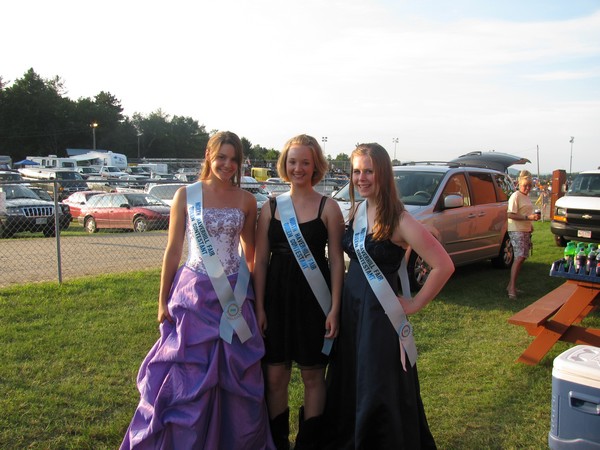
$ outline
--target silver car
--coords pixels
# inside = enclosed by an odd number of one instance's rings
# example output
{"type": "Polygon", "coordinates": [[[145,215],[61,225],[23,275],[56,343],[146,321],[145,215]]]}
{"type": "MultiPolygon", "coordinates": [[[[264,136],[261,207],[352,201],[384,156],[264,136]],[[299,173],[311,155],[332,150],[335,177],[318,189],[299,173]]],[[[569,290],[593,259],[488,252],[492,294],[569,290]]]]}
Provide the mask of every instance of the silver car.
{"type": "MultiPolygon", "coordinates": [[[[443,245],[456,266],[464,265],[485,260],[491,260],[494,266],[500,268],[509,268],[513,261],[513,251],[507,231],[507,207],[508,199],[514,189],[514,183],[505,172],[481,167],[465,166],[459,163],[440,163],[418,164],[417,163],[393,167],[394,176],[399,195],[407,210],[430,230],[443,245]]],[[[408,269],[412,289],[417,290],[423,285],[430,271],[429,265],[415,252],[411,252],[408,269]]],[[[350,207],[349,183],[333,196],[340,204],[344,217],[348,216],[350,207]]],[[[357,192],[355,199],[361,200],[357,192]]]]}

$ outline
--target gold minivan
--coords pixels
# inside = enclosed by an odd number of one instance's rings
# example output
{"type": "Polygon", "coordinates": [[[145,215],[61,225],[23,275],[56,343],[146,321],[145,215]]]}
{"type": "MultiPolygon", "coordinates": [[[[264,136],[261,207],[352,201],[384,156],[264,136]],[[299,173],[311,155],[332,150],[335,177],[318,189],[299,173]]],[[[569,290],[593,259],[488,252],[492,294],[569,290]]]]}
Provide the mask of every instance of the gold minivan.
{"type": "MultiPolygon", "coordinates": [[[[407,163],[393,168],[396,185],[401,199],[408,211],[428,228],[444,246],[456,266],[464,265],[490,259],[493,266],[506,269],[511,267],[514,258],[513,251],[507,231],[507,209],[508,199],[514,190],[514,183],[506,172],[485,167],[491,164],[484,159],[489,154],[483,154],[481,165],[477,168],[472,160],[467,164],[460,162],[460,158],[447,163],[407,163]]],[[[416,252],[412,252],[409,259],[408,270],[412,288],[417,291],[424,283],[429,273],[429,266],[416,252]]],[[[338,201],[346,218],[350,208],[349,184],[331,196],[338,201]]],[[[505,156],[511,156],[511,164],[502,163],[505,168],[514,163],[529,162],[509,155],[494,152],[491,157],[494,161],[505,156]]],[[[356,198],[361,199],[357,192],[356,198]]]]}

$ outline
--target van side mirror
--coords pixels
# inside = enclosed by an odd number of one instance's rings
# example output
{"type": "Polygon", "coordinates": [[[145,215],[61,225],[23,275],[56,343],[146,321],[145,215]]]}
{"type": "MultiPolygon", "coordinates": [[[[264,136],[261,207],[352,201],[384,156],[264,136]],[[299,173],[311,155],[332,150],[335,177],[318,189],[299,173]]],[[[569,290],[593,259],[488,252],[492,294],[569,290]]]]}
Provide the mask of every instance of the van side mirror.
{"type": "Polygon", "coordinates": [[[452,209],[460,207],[464,206],[463,205],[463,196],[459,194],[450,194],[444,197],[444,209],[452,209]]]}

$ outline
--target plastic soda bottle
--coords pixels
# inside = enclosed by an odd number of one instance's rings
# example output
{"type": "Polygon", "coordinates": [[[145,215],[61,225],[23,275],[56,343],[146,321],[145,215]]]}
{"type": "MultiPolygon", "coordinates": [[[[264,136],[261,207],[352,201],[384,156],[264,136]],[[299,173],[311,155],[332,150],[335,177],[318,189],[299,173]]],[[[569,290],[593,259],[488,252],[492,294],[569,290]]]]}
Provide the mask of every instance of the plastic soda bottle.
{"type": "Polygon", "coordinates": [[[585,271],[587,258],[586,257],[585,250],[583,247],[577,254],[577,256],[575,262],[575,271],[578,273],[584,273],[585,271]]]}
{"type": "Polygon", "coordinates": [[[597,245],[593,243],[589,243],[587,247],[587,252],[588,256],[592,251],[597,251],[597,245]]]}
{"type": "Polygon", "coordinates": [[[586,274],[593,275],[597,264],[597,254],[596,252],[593,248],[589,253],[587,258],[586,269],[586,274]]]}
{"type": "Polygon", "coordinates": [[[565,272],[566,270],[567,272],[574,263],[575,256],[576,254],[576,250],[575,243],[571,241],[569,241],[566,246],[564,251],[565,267],[565,272]]]}

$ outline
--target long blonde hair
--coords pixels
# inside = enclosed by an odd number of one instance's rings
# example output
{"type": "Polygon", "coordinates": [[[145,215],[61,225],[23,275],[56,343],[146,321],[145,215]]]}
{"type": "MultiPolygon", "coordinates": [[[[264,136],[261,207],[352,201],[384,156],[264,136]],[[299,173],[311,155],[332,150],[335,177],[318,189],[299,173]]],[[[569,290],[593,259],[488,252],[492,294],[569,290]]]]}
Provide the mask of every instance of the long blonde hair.
{"type": "Polygon", "coordinates": [[[235,151],[235,160],[237,164],[237,169],[236,173],[231,180],[232,184],[239,187],[241,179],[243,155],[243,147],[240,138],[235,133],[228,131],[221,131],[213,135],[208,141],[206,150],[205,159],[200,176],[200,180],[205,180],[210,177],[211,169],[211,164],[214,160],[223,144],[229,144],[233,146],[235,151]]]}
{"type": "MultiPolygon", "coordinates": [[[[391,238],[394,230],[401,216],[405,209],[399,198],[394,180],[391,161],[387,152],[382,146],[376,143],[359,144],[350,156],[351,165],[357,156],[369,156],[373,164],[376,189],[375,193],[377,205],[378,205],[373,230],[373,239],[378,240],[385,240],[391,238]]],[[[352,205],[350,219],[353,220],[356,212],[356,202],[354,192],[355,188],[352,175],[350,178],[349,192],[352,205]]]]}

